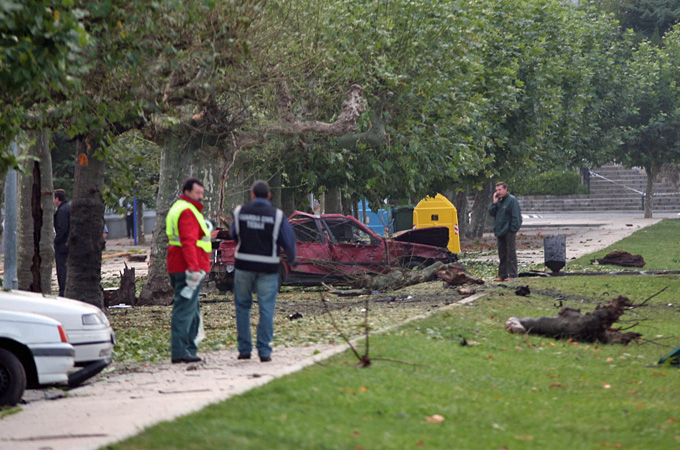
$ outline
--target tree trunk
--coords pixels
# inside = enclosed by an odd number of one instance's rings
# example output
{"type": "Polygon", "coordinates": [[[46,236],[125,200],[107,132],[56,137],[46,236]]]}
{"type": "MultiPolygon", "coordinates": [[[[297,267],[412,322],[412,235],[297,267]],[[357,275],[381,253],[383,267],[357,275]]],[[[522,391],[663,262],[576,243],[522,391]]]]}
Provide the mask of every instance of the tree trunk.
{"type": "Polygon", "coordinates": [[[4,233],[4,229],[3,225],[4,221],[3,215],[4,207],[4,195],[5,197],[4,191],[6,176],[6,172],[4,173],[0,172],[0,186],[4,187],[0,194],[0,242],[2,242],[2,237],[4,233]]]}
{"type": "Polygon", "coordinates": [[[656,179],[657,175],[659,171],[656,166],[645,167],[647,176],[646,183],[646,188],[644,202],[644,218],[653,218],[654,196],[654,183],[656,179]]]}
{"type": "Polygon", "coordinates": [[[103,294],[101,284],[101,270],[102,252],[105,243],[103,238],[104,216],[104,205],[102,189],[105,172],[105,162],[101,154],[98,137],[89,134],[76,142],[76,160],[74,179],[74,190],[71,205],[70,227],[68,244],[69,250],[65,295],[67,297],[80,300],[103,308],[103,294]]]}
{"type": "Polygon", "coordinates": [[[118,304],[122,303],[128,305],[133,305],[136,303],[136,299],[135,294],[136,294],[135,283],[135,268],[128,268],[126,263],[123,272],[121,275],[120,286],[118,291],[117,300],[118,304]]]}
{"type": "Polygon", "coordinates": [[[161,144],[161,158],[159,186],[156,209],[156,219],[152,237],[150,263],[147,281],[140,294],[137,305],[168,305],[172,303],[174,294],[167,272],[167,254],[168,240],[166,232],[166,219],[168,211],[179,195],[187,175],[186,170],[190,168],[191,154],[197,150],[191,146],[191,142],[185,144],[180,136],[175,135],[168,131],[163,136],[161,144]]]}
{"type": "Polygon", "coordinates": [[[138,201],[137,204],[137,237],[138,237],[137,241],[140,246],[146,243],[144,232],[144,218],[143,220],[144,212],[144,207],[142,202],[138,201]]]}
{"type": "Polygon", "coordinates": [[[205,192],[203,202],[204,207],[202,213],[206,219],[212,220],[214,224],[219,223],[218,212],[222,210],[219,205],[221,196],[219,191],[220,187],[220,183],[221,169],[225,164],[220,152],[214,147],[197,147],[200,143],[199,139],[192,138],[186,149],[189,165],[179,168],[181,172],[179,183],[181,188],[186,178],[194,177],[202,181],[205,187],[205,192]]]}
{"type": "Polygon", "coordinates": [[[282,179],[281,172],[277,172],[277,173],[273,175],[270,181],[271,201],[272,205],[277,208],[282,209],[282,189],[281,185],[282,183],[282,179]]]}
{"type": "Polygon", "coordinates": [[[325,213],[343,213],[342,200],[342,195],[340,187],[332,187],[326,192],[325,197],[325,213]]]}
{"type": "Polygon", "coordinates": [[[52,266],[54,259],[53,238],[54,240],[53,219],[54,212],[51,157],[47,131],[42,131],[33,135],[37,143],[23,152],[27,156],[36,158],[30,166],[30,173],[20,173],[19,182],[19,202],[18,253],[17,276],[19,289],[50,294],[51,290],[52,266]]]}
{"type": "Polygon", "coordinates": [[[466,189],[463,191],[458,191],[454,199],[454,204],[457,209],[459,232],[459,236],[467,236],[469,225],[469,217],[467,213],[468,207],[468,190],[466,189]]]}
{"type": "Polygon", "coordinates": [[[351,198],[347,197],[343,197],[341,198],[342,204],[342,213],[347,216],[353,215],[352,214],[352,202],[351,198]]]}
{"type": "Polygon", "coordinates": [[[474,205],[472,210],[472,214],[468,237],[473,238],[479,238],[483,237],[484,230],[488,219],[488,207],[491,200],[491,196],[494,184],[491,180],[484,182],[482,190],[476,192],[474,198],[474,205]]]}
{"type": "Polygon", "coordinates": [[[282,208],[286,216],[288,216],[293,213],[296,209],[295,193],[292,188],[283,188],[281,193],[282,201],[282,208]]]}

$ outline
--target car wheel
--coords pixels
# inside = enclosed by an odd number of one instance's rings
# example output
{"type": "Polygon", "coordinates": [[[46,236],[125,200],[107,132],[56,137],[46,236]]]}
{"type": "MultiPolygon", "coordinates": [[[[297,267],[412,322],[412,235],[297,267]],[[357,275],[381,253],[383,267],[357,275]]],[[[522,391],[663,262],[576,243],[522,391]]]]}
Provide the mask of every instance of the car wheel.
{"type": "Polygon", "coordinates": [[[14,406],[21,400],[26,386],[26,374],[23,366],[17,357],[9,351],[4,349],[0,349],[0,406],[9,405],[14,406]]]}

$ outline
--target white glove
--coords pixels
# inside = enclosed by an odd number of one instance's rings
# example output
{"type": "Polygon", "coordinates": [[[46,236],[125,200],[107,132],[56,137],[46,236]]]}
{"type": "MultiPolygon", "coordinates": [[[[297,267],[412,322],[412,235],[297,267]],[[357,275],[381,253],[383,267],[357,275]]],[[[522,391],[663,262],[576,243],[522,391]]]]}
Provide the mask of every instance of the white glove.
{"type": "Polygon", "coordinates": [[[185,298],[190,299],[195,291],[202,280],[206,275],[205,271],[201,270],[197,272],[192,272],[188,270],[185,271],[186,281],[187,286],[184,287],[180,293],[181,296],[185,298]]]}
{"type": "Polygon", "coordinates": [[[192,272],[190,270],[185,271],[186,281],[187,285],[193,289],[197,287],[206,275],[206,272],[202,270],[196,272],[192,272]]]}

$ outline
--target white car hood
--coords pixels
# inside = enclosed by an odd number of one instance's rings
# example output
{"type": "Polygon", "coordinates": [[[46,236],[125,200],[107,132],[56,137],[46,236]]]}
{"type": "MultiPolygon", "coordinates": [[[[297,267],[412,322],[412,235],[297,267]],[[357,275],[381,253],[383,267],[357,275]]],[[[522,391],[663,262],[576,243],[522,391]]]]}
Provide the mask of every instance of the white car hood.
{"type": "Polygon", "coordinates": [[[81,301],[59,297],[47,296],[38,293],[16,290],[10,291],[0,291],[0,310],[26,312],[44,315],[52,318],[60,322],[67,331],[68,329],[83,329],[82,316],[86,314],[97,314],[108,326],[108,322],[99,308],[81,301]]]}

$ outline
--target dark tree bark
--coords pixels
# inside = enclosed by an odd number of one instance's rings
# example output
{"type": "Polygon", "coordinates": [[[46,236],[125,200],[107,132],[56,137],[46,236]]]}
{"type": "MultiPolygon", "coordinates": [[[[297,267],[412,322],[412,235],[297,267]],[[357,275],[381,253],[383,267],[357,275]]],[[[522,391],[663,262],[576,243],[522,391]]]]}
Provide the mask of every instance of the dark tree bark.
{"type": "Polygon", "coordinates": [[[135,268],[128,268],[126,263],[121,277],[120,285],[117,296],[117,302],[129,305],[133,305],[136,304],[135,277],[135,268]]]}
{"type": "Polygon", "coordinates": [[[348,216],[352,215],[352,201],[350,197],[345,197],[343,196],[341,200],[342,200],[342,212],[343,214],[348,216]]]}
{"type": "Polygon", "coordinates": [[[52,166],[47,131],[32,133],[36,143],[23,152],[27,156],[35,158],[29,166],[29,172],[19,174],[19,224],[17,237],[18,241],[18,264],[17,276],[19,289],[50,294],[51,288],[52,265],[54,258],[53,238],[54,238],[53,224],[54,204],[52,198],[53,189],[52,184],[52,166]]]}
{"type": "Polygon", "coordinates": [[[103,308],[103,294],[101,286],[101,271],[102,251],[104,247],[103,231],[104,223],[104,204],[102,190],[105,171],[105,163],[99,145],[99,139],[91,134],[77,139],[76,150],[76,160],[73,197],[71,201],[71,211],[70,228],[68,244],[69,248],[65,296],[83,301],[103,308]]]}
{"type": "Polygon", "coordinates": [[[1,173],[0,171],[0,184],[3,188],[1,192],[0,193],[0,206],[0,242],[2,242],[2,236],[4,232],[3,224],[4,222],[3,216],[4,204],[4,197],[5,185],[6,173],[1,173]]]}
{"type": "Polygon", "coordinates": [[[269,182],[271,194],[271,202],[273,206],[277,208],[282,209],[282,186],[281,188],[282,181],[282,177],[280,172],[273,175],[269,182]]]}
{"type": "Polygon", "coordinates": [[[647,173],[646,186],[645,196],[644,203],[644,218],[653,218],[654,198],[654,184],[656,180],[658,174],[660,170],[660,167],[656,165],[645,166],[646,175],[647,173]]]}
{"type": "Polygon", "coordinates": [[[458,191],[455,196],[453,202],[457,209],[458,220],[459,230],[459,236],[467,236],[467,232],[469,227],[468,202],[468,191],[467,189],[463,191],[458,191]]]}
{"type": "Polygon", "coordinates": [[[634,306],[626,297],[620,296],[602,307],[598,306],[592,313],[581,314],[579,310],[564,307],[557,316],[550,316],[534,318],[522,318],[512,317],[507,320],[505,324],[507,331],[516,334],[534,334],[561,339],[570,339],[580,342],[620,343],[626,345],[630,342],[639,338],[642,334],[630,332],[621,334],[617,329],[610,328],[617,322],[626,310],[634,306]]]}
{"type": "Polygon", "coordinates": [[[297,208],[295,195],[295,191],[291,188],[283,188],[281,193],[282,197],[282,209],[287,216],[293,213],[297,208]]]}
{"type": "Polygon", "coordinates": [[[143,220],[144,212],[144,208],[143,203],[138,201],[137,206],[137,233],[138,241],[137,239],[138,244],[145,244],[146,240],[144,234],[144,218],[143,220]]]}
{"type": "Polygon", "coordinates": [[[488,211],[488,207],[490,203],[494,185],[493,181],[487,181],[483,184],[483,188],[475,193],[471,220],[468,237],[473,238],[479,238],[483,237],[484,230],[489,216],[488,211]]]}

